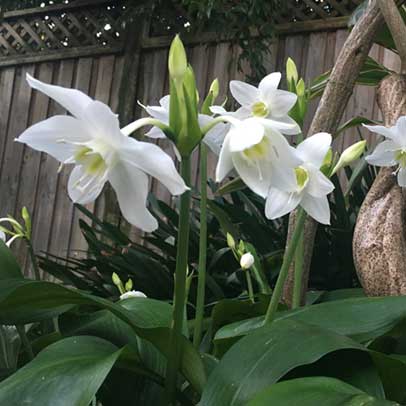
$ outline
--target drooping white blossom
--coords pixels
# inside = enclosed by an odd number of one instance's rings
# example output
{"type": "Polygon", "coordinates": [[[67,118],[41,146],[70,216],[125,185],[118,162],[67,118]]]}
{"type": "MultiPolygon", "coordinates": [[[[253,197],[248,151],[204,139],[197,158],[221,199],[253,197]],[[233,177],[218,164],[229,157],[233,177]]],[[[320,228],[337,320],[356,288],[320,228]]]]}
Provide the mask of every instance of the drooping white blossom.
{"type": "Polygon", "coordinates": [[[235,112],[227,112],[222,106],[214,106],[210,109],[215,113],[221,115],[230,115],[239,119],[244,119],[252,117],[256,117],[269,120],[269,124],[281,132],[288,135],[297,134],[301,132],[300,128],[296,122],[288,115],[289,111],[293,108],[297,100],[297,96],[295,94],[278,88],[281,78],[281,73],[275,72],[264,77],[257,87],[241,81],[234,80],[230,82],[230,90],[235,100],[242,106],[235,112]],[[290,127],[285,125],[290,123],[290,127]]]}
{"type": "Polygon", "coordinates": [[[363,125],[370,131],[384,136],[387,139],[378,144],[372,154],[368,155],[365,159],[370,164],[381,167],[387,167],[398,166],[394,173],[397,174],[397,179],[399,186],[406,187],[406,116],[400,116],[395,125],[391,127],[363,125]]]}
{"type": "Polygon", "coordinates": [[[220,153],[216,171],[216,182],[222,181],[233,168],[249,188],[257,194],[265,198],[267,197],[271,185],[278,186],[295,185],[296,181],[293,169],[302,163],[297,156],[295,149],[291,147],[284,136],[264,119],[250,118],[242,121],[235,119],[231,119],[232,125],[226,136],[220,153]]]}
{"type": "Polygon", "coordinates": [[[122,300],[130,298],[147,298],[147,297],[144,293],[140,291],[136,291],[132,290],[133,291],[128,291],[120,295],[120,300],[122,300]]]}
{"type": "Polygon", "coordinates": [[[309,215],[322,224],[330,224],[330,210],[327,195],[334,190],[334,185],[320,170],[326,155],[331,145],[331,135],[326,133],[318,133],[308,138],[298,145],[296,149],[297,154],[302,162],[290,172],[296,177],[294,185],[272,185],[269,191],[266,202],[265,211],[266,217],[270,219],[276,219],[290,212],[300,205],[309,215]]]}
{"type": "MultiPolygon", "coordinates": [[[[118,118],[107,105],[92,99],[80,91],[46,84],[28,76],[27,80],[31,87],[40,91],[56,101],[70,112],[72,116],[58,115],[45,120],[27,129],[16,141],[27,144],[32,148],[49,154],[64,164],[75,164],[68,183],[69,196],[75,203],[86,204],[92,202],[99,196],[106,182],[110,182],[116,193],[123,216],[132,224],[148,232],[155,230],[158,226],[156,219],[151,215],[146,206],[148,191],[148,175],[155,177],[167,187],[173,195],[182,194],[187,188],[182,178],[177,172],[172,159],[156,145],[138,141],[125,135],[120,129],[118,118]]],[[[134,123],[131,128],[136,129],[138,125],[134,123]]],[[[139,126],[145,123],[140,119],[139,126]]]]}

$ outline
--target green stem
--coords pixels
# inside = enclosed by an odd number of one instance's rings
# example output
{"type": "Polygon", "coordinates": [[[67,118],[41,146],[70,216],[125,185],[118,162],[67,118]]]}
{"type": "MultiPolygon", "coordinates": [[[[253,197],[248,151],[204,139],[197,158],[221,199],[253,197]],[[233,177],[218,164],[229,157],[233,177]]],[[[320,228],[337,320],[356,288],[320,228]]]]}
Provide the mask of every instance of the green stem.
{"type": "Polygon", "coordinates": [[[19,335],[22,343],[30,360],[34,359],[34,355],[31,344],[28,339],[27,335],[26,334],[24,325],[16,325],[16,328],[19,335]]]}
{"type": "Polygon", "coordinates": [[[207,247],[207,146],[202,142],[200,145],[200,175],[201,179],[200,188],[201,199],[200,202],[200,225],[199,248],[198,280],[196,307],[195,326],[193,339],[193,343],[196,348],[199,348],[201,341],[203,326],[204,311],[205,297],[206,277],[207,247]]]}
{"type": "Polygon", "coordinates": [[[288,275],[290,265],[291,265],[296,249],[298,243],[303,229],[306,217],[306,214],[302,208],[299,208],[297,212],[294,233],[293,231],[292,237],[286,249],[281,269],[275,286],[269,306],[266,313],[264,323],[266,324],[272,322],[275,316],[282,294],[284,285],[288,275]]]}
{"type": "Polygon", "coordinates": [[[252,303],[255,303],[253,288],[250,272],[249,268],[248,270],[247,268],[246,270],[244,270],[246,277],[248,292],[249,297],[252,303]]]}
{"type": "Polygon", "coordinates": [[[42,280],[41,279],[40,273],[37,260],[31,243],[29,240],[26,240],[26,242],[30,258],[33,267],[35,279],[38,281],[42,280]]]}
{"type": "MultiPolygon", "coordinates": [[[[181,338],[183,329],[184,311],[186,296],[186,285],[189,241],[189,226],[190,214],[191,192],[187,191],[180,196],[180,208],[177,244],[174,297],[172,334],[170,338],[171,342],[171,353],[168,359],[166,374],[166,395],[168,404],[175,405],[177,381],[181,358],[181,338]]],[[[190,178],[191,166],[190,157],[182,157],[181,168],[181,174],[186,184],[190,186],[190,178]]]]}
{"type": "Polygon", "coordinates": [[[294,275],[294,282],[292,304],[293,309],[297,308],[301,306],[302,290],[303,268],[304,249],[303,236],[303,231],[302,231],[299,238],[298,245],[296,249],[294,266],[295,270],[294,275]]]}

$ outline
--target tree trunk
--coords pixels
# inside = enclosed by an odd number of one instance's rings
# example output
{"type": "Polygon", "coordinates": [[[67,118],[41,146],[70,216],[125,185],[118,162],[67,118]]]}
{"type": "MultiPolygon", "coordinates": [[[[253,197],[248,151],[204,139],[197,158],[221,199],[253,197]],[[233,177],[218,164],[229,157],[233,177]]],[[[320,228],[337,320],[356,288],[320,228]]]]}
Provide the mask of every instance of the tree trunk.
{"type": "MultiPolygon", "coordinates": [[[[357,219],[353,242],[354,261],[358,275],[367,296],[382,296],[406,294],[406,248],[405,199],[402,194],[402,188],[398,186],[394,168],[382,168],[374,182],[364,201],[357,219]]],[[[383,79],[378,89],[377,101],[383,115],[385,125],[390,126],[394,125],[399,116],[406,115],[406,75],[393,74],[383,79]]]]}
{"type": "MultiPolygon", "coordinates": [[[[308,133],[310,135],[320,132],[328,132],[334,134],[340,122],[349,99],[353,91],[356,80],[367,57],[373,43],[373,37],[383,22],[383,18],[376,4],[373,1],[352,30],[341,51],[331,73],[330,78],[322,97],[308,133]]],[[[304,252],[302,288],[302,304],[304,304],[308,282],[314,242],[317,229],[317,222],[310,218],[305,225],[304,238],[304,252]]],[[[286,304],[291,305],[294,279],[294,264],[292,264],[287,281],[285,285],[283,299],[286,304]]],[[[288,241],[294,227],[295,216],[292,212],[290,219],[289,226],[288,241]]]]}

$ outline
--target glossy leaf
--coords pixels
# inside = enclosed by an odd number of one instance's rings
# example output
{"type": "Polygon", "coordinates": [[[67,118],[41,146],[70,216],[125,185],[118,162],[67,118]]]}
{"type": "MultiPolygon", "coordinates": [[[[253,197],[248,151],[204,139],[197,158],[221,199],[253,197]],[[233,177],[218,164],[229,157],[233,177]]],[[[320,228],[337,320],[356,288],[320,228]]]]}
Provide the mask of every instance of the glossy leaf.
{"type": "MultiPolygon", "coordinates": [[[[172,307],[167,303],[150,299],[126,299],[134,302],[134,307],[130,311],[124,308],[121,304],[113,303],[107,300],[78,291],[71,290],[55,283],[23,280],[0,281],[0,324],[24,324],[49,318],[65,312],[75,305],[86,305],[108,310],[117,317],[130,326],[138,336],[150,342],[167,357],[171,350],[169,343],[170,332],[169,323],[172,307]]],[[[182,347],[183,353],[181,369],[184,375],[197,391],[201,391],[206,380],[204,368],[199,354],[185,337],[182,337],[182,347]]]]}
{"type": "Polygon", "coordinates": [[[233,406],[246,405],[256,394],[277,381],[290,371],[299,366],[313,363],[325,355],[341,349],[354,349],[365,350],[362,346],[349,338],[324,329],[291,320],[284,320],[261,328],[245,337],[235,344],[226,354],[210,377],[202,395],[201,406],[221,406],[226,405],[233,406]]]}
{"type": "Polygon", "coordinates": [[[23,276],[20,267],[17,262],[12,252],[0,238],[0,280],[4,279],[13,278],[22,278],[23,276]]]}
{"type": "Polygon", "coordinates": [[[246,405],[249,406],[261,406],[278,405],[301,406],[312,406],[316,405],[331,406],[383,406],[398,405],[393,402],[374,398],[354,387],[336,379],[320,377],[313,377],[309,378],[300,378],[278,383],[269,387],[259,394],[246,405]]]}
{"type": "Polygon", "coordinates": [[[109,342],[95,337],[72,337],[60,341],[50,346],[42,352],[31,362],[0,384],[0,404],[12,406],[31,404],[46,406],[64,406],[68,405],[83,406],[88,406],[101,385],[119,357],[121,352],[118,348],[109,342]]]}

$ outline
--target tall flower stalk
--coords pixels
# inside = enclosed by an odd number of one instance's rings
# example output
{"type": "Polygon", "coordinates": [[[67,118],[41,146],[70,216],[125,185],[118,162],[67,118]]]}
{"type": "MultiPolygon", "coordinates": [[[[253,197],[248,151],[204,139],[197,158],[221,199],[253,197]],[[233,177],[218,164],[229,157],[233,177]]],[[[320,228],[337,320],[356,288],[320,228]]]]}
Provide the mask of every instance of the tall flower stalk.
{"type": "Polygon", "coordinates": [[[195,327],[193,339],[193,344],[197,349],[200,345],[202,335],[204,312],[205,296],[206,274],[207,252],[207,149],[206,145],[202,143],[200,146],[200,175],[201,179],[200,184],[201,188],[200,193],[200,225],[199,248],[198,278],[197,297],[196,306],[195,327]]]}

